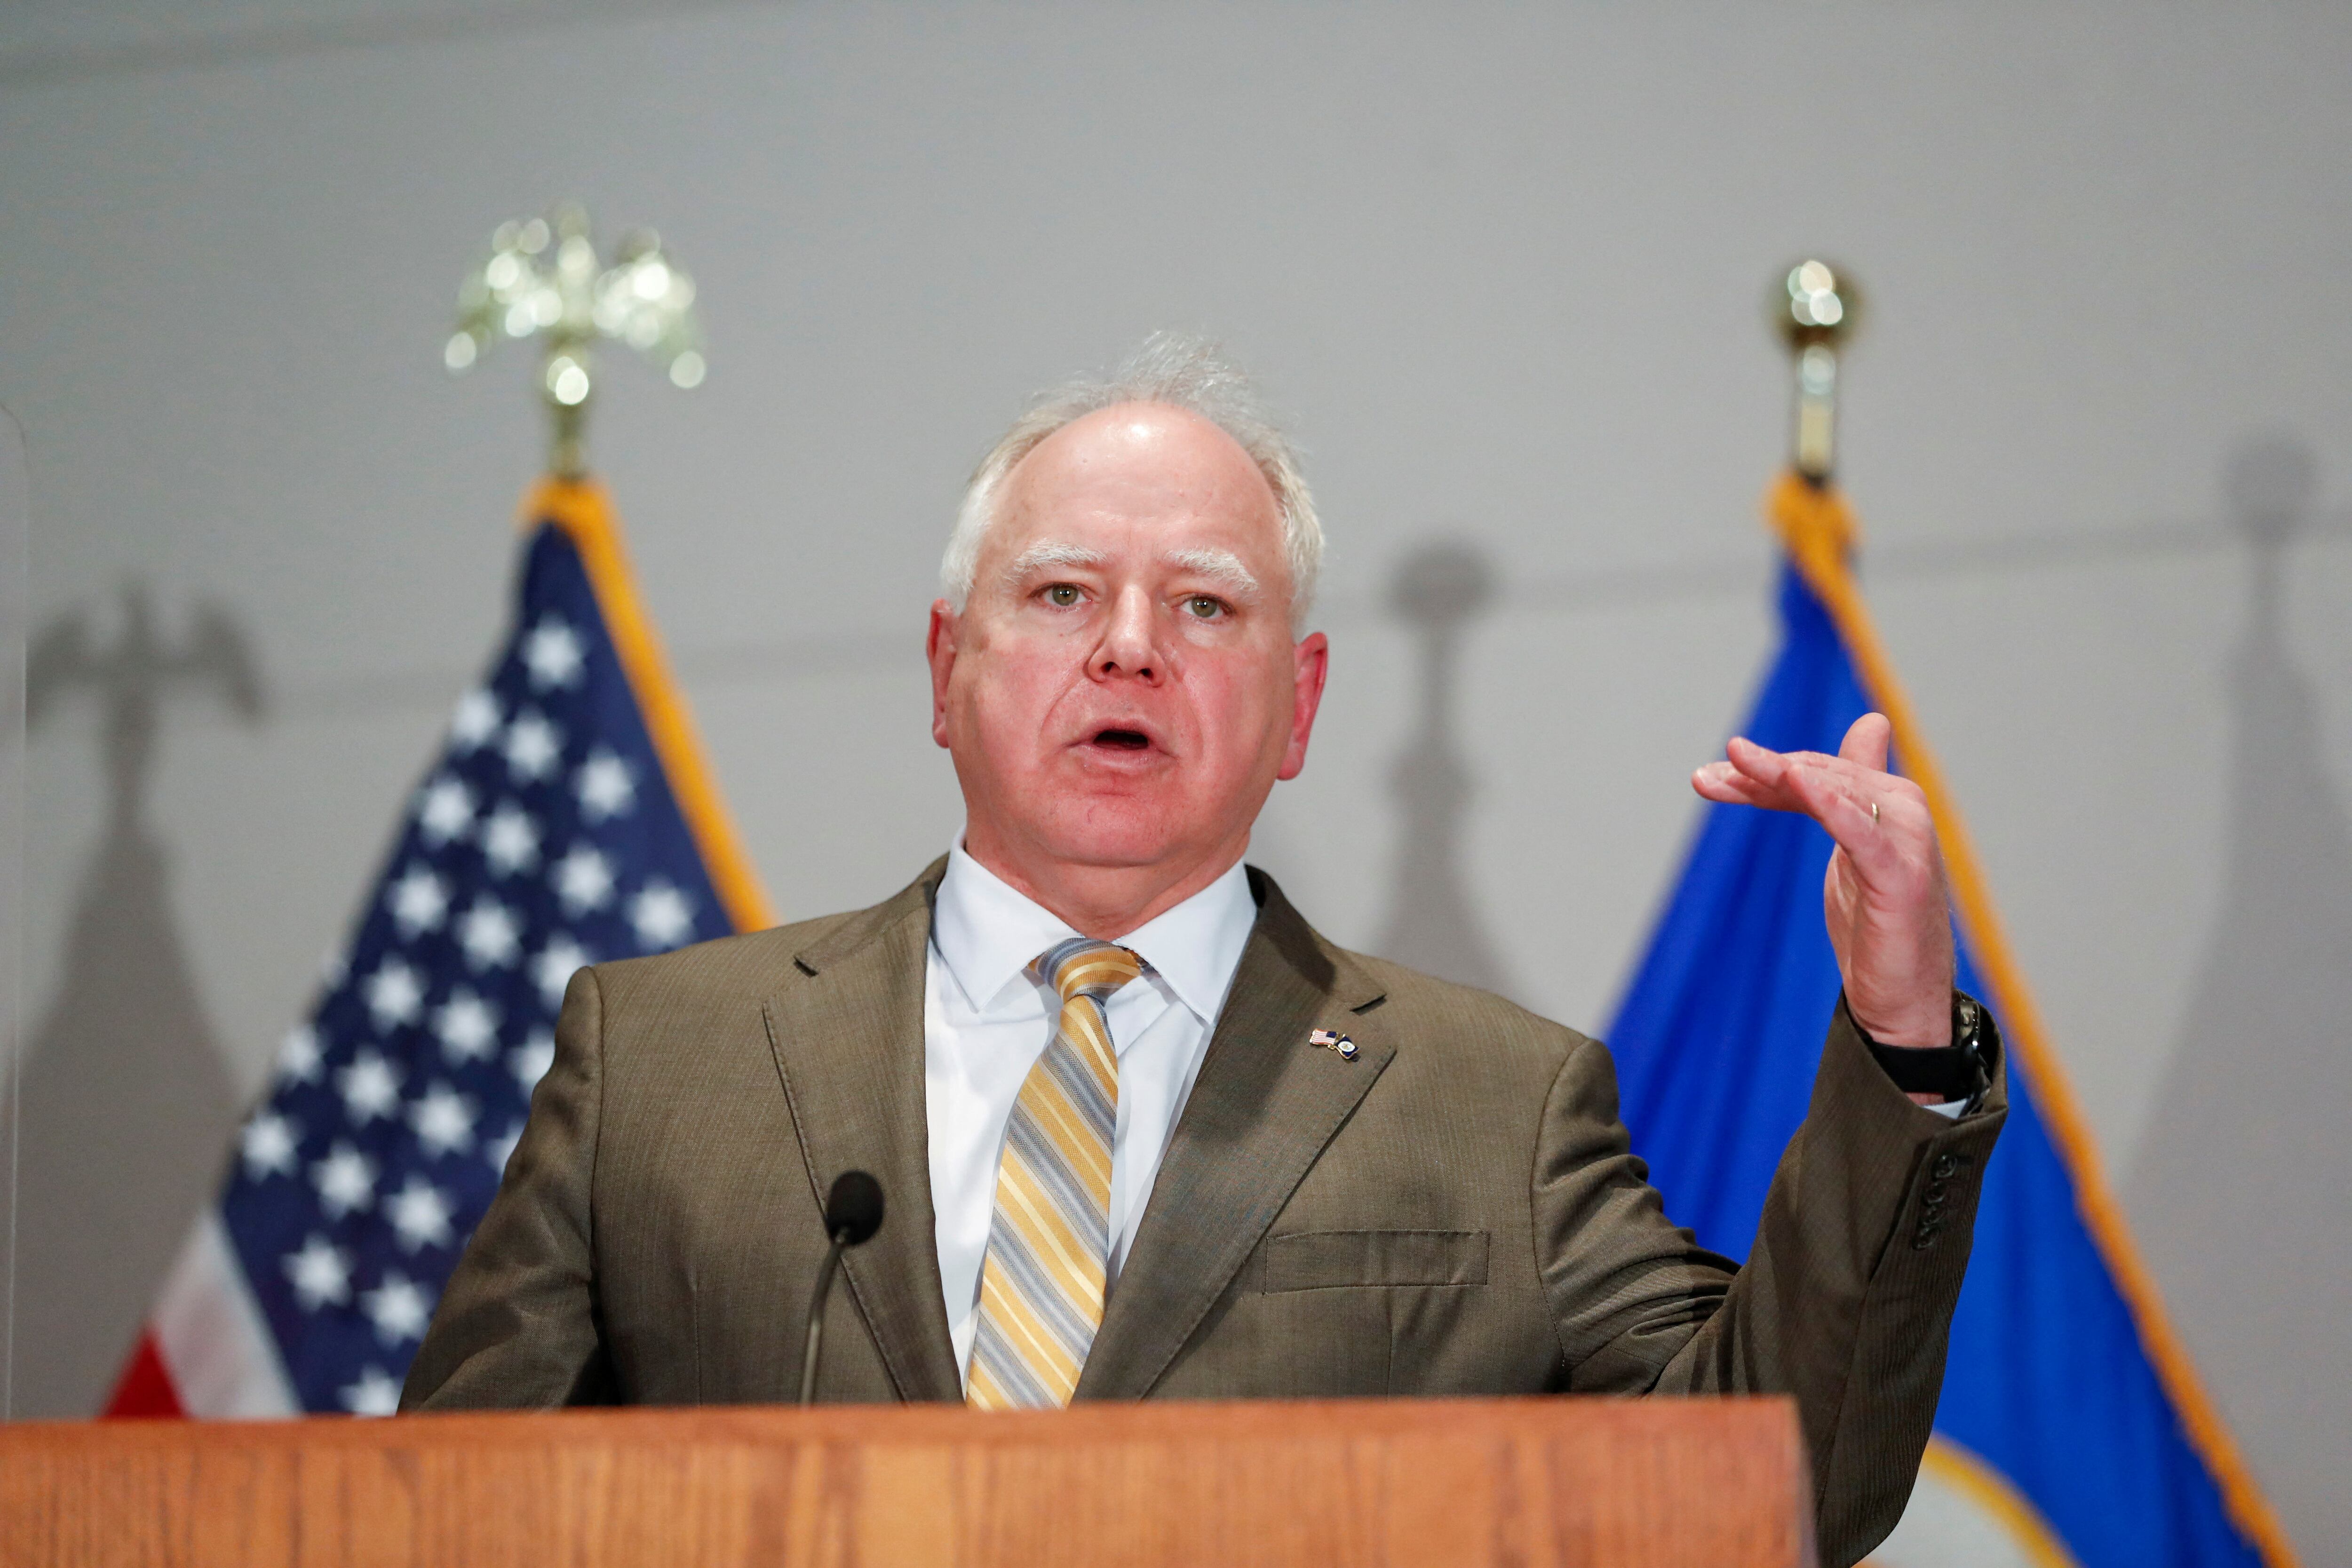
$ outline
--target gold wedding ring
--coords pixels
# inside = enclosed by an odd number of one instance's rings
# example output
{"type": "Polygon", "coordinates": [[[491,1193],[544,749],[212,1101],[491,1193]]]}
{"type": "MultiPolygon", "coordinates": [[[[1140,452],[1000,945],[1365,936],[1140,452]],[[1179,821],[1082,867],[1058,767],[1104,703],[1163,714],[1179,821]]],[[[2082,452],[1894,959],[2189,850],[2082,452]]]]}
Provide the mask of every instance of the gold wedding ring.
{"type": "Polygon", "coordinates": [[[1879,804],[1874,800],[1870,807],[1874,827],[1878,824],[1880,817],[1880,810],[1879,804]]]}

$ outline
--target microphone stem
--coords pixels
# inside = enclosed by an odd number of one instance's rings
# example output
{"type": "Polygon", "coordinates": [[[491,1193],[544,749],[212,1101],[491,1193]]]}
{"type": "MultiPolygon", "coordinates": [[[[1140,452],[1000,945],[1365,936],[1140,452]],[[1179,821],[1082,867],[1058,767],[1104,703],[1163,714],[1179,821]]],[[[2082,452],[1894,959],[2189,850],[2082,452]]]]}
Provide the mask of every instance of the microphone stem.
{"type": "Polygon", "coordinates": [[[803,1407],[813,1404],[821,1348],[825,1304],[848,1233],[846,1228],[835,1234],[816,1280],[808,1314],[803,1363],[797,1402],[803,1407]]]}

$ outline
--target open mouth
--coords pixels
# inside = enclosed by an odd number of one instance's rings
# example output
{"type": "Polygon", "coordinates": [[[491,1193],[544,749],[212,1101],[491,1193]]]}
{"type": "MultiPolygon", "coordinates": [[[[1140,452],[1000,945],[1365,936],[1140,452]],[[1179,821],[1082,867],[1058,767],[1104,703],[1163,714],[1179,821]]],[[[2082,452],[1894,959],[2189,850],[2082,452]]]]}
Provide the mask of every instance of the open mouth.
{"type": "Polygon", "coordinates": [[[1120,750],[1134,751],[1147,751],[1150,744],[1149,737],[1138,731],[1118,728],[1105,728],[1094,736],[1092,744],[1120,750]]]}

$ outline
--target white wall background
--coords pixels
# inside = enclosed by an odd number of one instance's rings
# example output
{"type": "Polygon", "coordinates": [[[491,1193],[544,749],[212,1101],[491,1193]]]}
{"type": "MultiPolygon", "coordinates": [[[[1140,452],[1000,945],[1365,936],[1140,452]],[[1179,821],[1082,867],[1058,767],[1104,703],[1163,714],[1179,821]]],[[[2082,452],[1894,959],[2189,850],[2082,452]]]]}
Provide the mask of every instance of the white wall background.
{"type": "MultiPolygon", "coordinates": [[[[443,6],[427,0],[21,1],[0,15],[0,397],[26,432],[36,623],[145,583],[167,630],[213,601],[247,629],[269,692],[257,723],[194,691],[167,702],[150,815],[170,856],[172,903],[231,1105],[251,1094],[370,874],[399,802],[499,623],[517,499],[542,442],[519,362],[452,383],[437,361],[457,281],[497,222],[576,195],[610,226],[655,222],[701,285],[713,373],[693,395],[616,364],[591,436],[740,821],[781,909],[803,916],[885,896],[949,840],[960,813],[949,766],[927,741],[919,638],[939,547],[963,471],[1028,392],[1171,324],[1221,335],[1294,416],[1334,539],[1325,616],[1336,668],[1312,765],[1276,796],[1256,854],[1335,939],[1369,943],[1387,917],[1412,646],[1383,597],[1398,561],[1435,537],[1484,551],[1506,586],[1468,642],[1463,712],[1479,780],[1465,871],[1517,997],[1572,1023],[1601,1025],[1689,824],[1685,775],[1738,714],[1769,638],[1759,498],[1782,448],[1786,370],[1759,318],[1775,267],[1816,249],[1859,269],[1874,306],[1850,367],[1845,479],[1868,527],[1875,606],[1947,761],[2117,1183],[2177,1156],[2147,1146],[2168,1082],[2216,1052],[2295,1068],[2341,1121],[2340,1022],[2306,1008],[2294,1039],[2183,1037],[2232,854],[2231,650],[2248,628],[2248,560],[2225,476],[2252,447],[2301,453],[2314,479],[2286,563],[2280,631],[2313,700],[2302,739],[2335,799],[2352,783],[2352,10],[2325,5],[913,5],[443,6]]],[[[2313,1561],[2352,1558],[2352,1511],[2328,1478],[2352,1446],[2352,1383],[2336,1346],[2242,1345],[2239,1296],[2352,1300],[2347,1233],[2219,1285],[2166,1211],[2135,1215],[2249,1449],[2313,1561]]],[[[95,710],[68,702],[29,748],[27,1013],[52,992],[104,811],[95,710]]],[[[19,1415],[90,1408],[136,1325],[151,1268],[17,1284],[26,1310],[69,1299],[72,1331],[16,1347],[19,1415]]],[[[126,1147],[120,1171],[172,1234],[207,1193],[211,1172],[153,1173],[126,1147]]],[[[2314,1144],[2287,1167],[2341,1202],[2343,1155],[2314,1144]]]]}

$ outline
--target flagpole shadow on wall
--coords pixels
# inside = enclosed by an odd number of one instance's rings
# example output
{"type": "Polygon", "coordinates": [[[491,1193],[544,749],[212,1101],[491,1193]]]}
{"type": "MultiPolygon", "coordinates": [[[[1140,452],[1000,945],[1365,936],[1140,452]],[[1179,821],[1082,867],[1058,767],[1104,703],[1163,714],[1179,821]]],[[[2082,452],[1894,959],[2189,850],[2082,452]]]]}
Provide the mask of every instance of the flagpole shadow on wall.
{"type": "Polygon", "coordinates": [[[2344,1304],[2352,1300],[2352,1143],[2344,1125],[2352,1103],[2352,1054],[2344,1045],[2352,1010],[2352,830],[2326,766],[2319,705],[2288,648],[2284,621],[2288,555],[2312,519],[2314,460],[2299,441],[2273,439],[2244,446],[2229,464],[2226,494],[2250,552],[2246,619],[2226,678],[2231,722],[2227,868],[2215,926],[2170,1066],[2126,1187],[2133,1221],[2179,1326],[2281,1512],[2311,1562],[2352,1562],[2352,1496],[2342,1484],[2345,1457],[2352,1452],[2352,1360],[2337,1350],[2344,1304]]]}
{"type": "Polygon", "coordinates": [[[247,636],[221,607],[201,606],[176,645],[163,637],[143,585],[123,588],[121,633],[110,648],[100,646],[89,615],[77,610],[47,625],[31,644],[26,681],[28,728],[37,729],[63,704],[87,692],[100,706],[109,806],[101,839],[79,889],[56,993],[30,1035],[17,1089],[21,1117],[14,1413],[21,1418],[94,1414],[194,1214],[211,1194],[237,1109],[236,1093],[195,986],[172,906],[171,858],[145,815],[166,700],[181,694],[216,697],[248,723],[262,717],[265,699],[247,636]]]}
{"type": "Polygon", "coordinates": [[[1475,783],[1458,740],[1457,709],[1460,655],[1465,632],[1494,599],[1494,574],[1486,555],[1465,543],[1442,542],[1424,546],[1406,557],[1391,580],[1388,597],[1391,610],[1414,630],[1419,642],[1415,726],[1391,773],[1392,789],[1402,808],[1395,880],[1387,918],[1374,952],[1448,980],[1508,994],[1508,978],[1468,889],[1464,829],[1475,783]]]}

